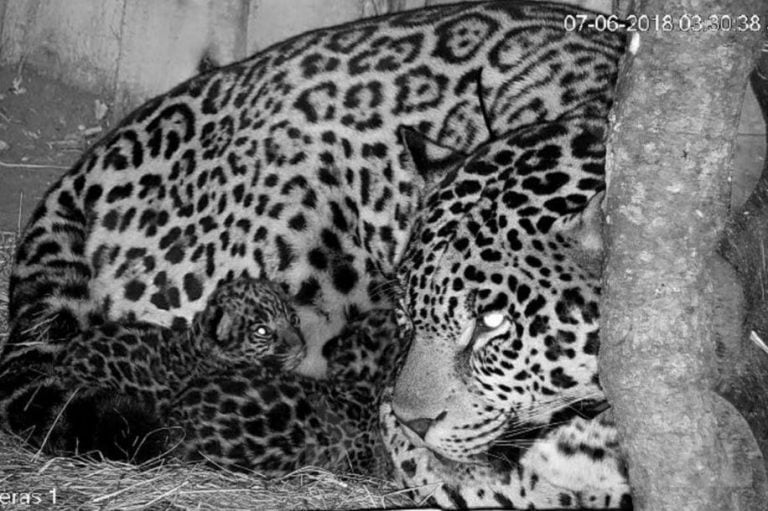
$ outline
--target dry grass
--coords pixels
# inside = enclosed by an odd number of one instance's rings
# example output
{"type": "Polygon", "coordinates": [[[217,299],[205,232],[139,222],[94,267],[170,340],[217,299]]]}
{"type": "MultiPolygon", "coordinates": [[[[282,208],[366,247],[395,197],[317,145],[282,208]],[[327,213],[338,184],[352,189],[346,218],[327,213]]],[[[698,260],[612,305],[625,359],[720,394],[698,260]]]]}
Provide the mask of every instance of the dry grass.
{"type": "Polygon", "coordinates": [[[106,461],[98,462],[82,458],[37,456],[18,439],[0,434],[0,506],[4,509],[15,509],[4,504],[15,492],[17,501],[27,497],[38,503],[34,506],[18,505],[18,509],[47,509],[89,511],[190,510],[221,510],[354,509],[378,509],[415,507],[415,503],[391,483],[361,476],[335,474],[321,469],[306,468],[282,478],[269,480],[255,474],[236,473],[173,461],[151,468],[106,461]],[[54,491],[56,502],[52,502],[54,491]]]}

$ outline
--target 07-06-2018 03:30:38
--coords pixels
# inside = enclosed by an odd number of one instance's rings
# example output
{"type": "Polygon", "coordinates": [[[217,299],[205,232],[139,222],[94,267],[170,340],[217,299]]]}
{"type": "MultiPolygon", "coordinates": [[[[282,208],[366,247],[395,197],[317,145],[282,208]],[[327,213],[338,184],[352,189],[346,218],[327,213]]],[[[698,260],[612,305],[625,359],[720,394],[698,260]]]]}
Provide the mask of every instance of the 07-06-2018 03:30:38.
{"type": "Polygon", "coordinates": [[[670,32],[674,31],[687,32],[706,32],[715,31],[738,32],[753,32],[762,31],[765,25],[759,15],[737,14],[733,15],[723,14],[700,15],[696,14],[684,14],[677,16],[669,14],[639,15],[632,14],[623,19],[615,15],[608,15],[568,14],[563,19],[563,26],[565,30],[570,32],[588,30],[615,32],[620,30],[630,32],[670,32]]]}

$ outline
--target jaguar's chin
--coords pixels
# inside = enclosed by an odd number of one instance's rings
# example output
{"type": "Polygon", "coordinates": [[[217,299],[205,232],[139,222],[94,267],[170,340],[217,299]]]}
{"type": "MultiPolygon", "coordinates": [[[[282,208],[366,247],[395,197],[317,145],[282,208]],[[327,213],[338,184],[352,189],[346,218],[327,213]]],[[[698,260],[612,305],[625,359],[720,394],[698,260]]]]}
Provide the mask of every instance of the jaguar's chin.
{"type": "MultiPolygon", "coordinates": [[[[398,423],[397,427],[402,435],[409,441],[414,448],[419,448],[428,450],[432,457],[446,469],[453,467],[470,464],[477,465],[489,465],[486,453],[483,447],[477,448],[473,450],[452,450],[448,451],[439,445],[430,444],[408,427],[398,423]]],[[[489,443],[487,447],[491,447],[489,443]]]]}

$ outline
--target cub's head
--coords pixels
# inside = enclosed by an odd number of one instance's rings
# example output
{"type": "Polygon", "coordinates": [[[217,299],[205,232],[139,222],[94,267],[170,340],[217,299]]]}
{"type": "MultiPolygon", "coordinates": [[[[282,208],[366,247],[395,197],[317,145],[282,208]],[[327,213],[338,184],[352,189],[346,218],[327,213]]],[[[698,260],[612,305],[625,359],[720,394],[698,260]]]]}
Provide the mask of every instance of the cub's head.
{"type": "Polygon", "coordinates": [[[278,284],[265,279],[253,279],[243,277],[218,286],[210,296],[204,310],[197,314],[193,322],[193,328],[198,341],[205,343],[207,348],[211,348],[215,357],[228,361],[268,366],[282,370],[291,370],[297,367],[306,354],[306,347],[299,325],[299,318],[288,297],[278,284]]]}
{"type": "Polygon", "coordinates": [[[429,190],[398,268],[401,328],[412,335],[411,347],[394,387],[392,407],[401,424],[413,438],[446,458],[467,462],[552,421],[553,416],[577,402],[602,397],[597,378],[599,272],[602,258],[600,205],[603,186],[605,120],[580,117],[532,125],[497,138],[479,147],[473,154],[459,156],[408,131],[402,138],[411,163],[422,176],[429,173],[418,166],[453,162],[429,190]]]}

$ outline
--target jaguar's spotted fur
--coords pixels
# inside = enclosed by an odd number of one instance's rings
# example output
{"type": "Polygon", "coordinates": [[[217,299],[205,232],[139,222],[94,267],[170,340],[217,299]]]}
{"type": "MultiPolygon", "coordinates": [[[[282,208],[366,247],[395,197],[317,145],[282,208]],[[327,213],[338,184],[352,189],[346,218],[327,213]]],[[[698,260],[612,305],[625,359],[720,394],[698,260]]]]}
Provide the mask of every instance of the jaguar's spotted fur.
{"type": "MultiPolygon", "coordinates": [[[[10,290],[11,333],[0,358],[0,420],[13,430],[26,432],[33,443],[38,443],[65,401],[68,390],[56,376],[61,353],[79,334],[107,322],[142,322],[183,329],[219,283],[243,276],[266,278],[285,286],[295,303],[309,354],[298,370],[318,377],[328,372],[322,347],[342,330],[349,317],[394,306],[386,290],[423,201],[424,186],[433,186],[462,159],[487,140],[529,125],[550,122],[587,104],[589,114],[604,118],[612,100],[617,61],[623,50],[623,35],[590,30],[566,32],[562,20],[579,10],[554,4],[496,2],[436,7],[319,30],[288,40],[246,60],[196,77],[141,107],[94,147],[50,190],[28,224],[19,247],[10,290]],[[427,150],[406,150],[402,142],[424,136],[438,144],[427,150]]],[[[217,404],[228,403],[230,397],[249,400],[255,384],[249,370],[234,370],[194,385],[218,387],[217,404]]],[[[221,438],[233,412],[214,413],[190,388],[189,401],[175,410],[185,415],[210,417],[211,429],[194,433],[201,438],[221,438]]],[[[457,199],[477,192],[471,184],[434,199],[450,210],[457,199]]],[[[581,364],[581,358],[545,360],[548,375],[581,364]]],[[[418,313],[437,322],[443,318],[436,301],[426,298],[418,313]]],[[[494,239],[474,237],[467,243],[493,251],[494,239]]],[[[430,236],[422,234],[410,243],[429,245],[430,236]]],[[[395,403],[404,402],[403,384],[398,384],[395,403]]],[[[553,190],[551,201],[570,201],[553,190]]],[[[403,374],[413,374],[412,356],[403,374]]],[[[457,280],[480,279],[477,272],[457,280]]]]}

